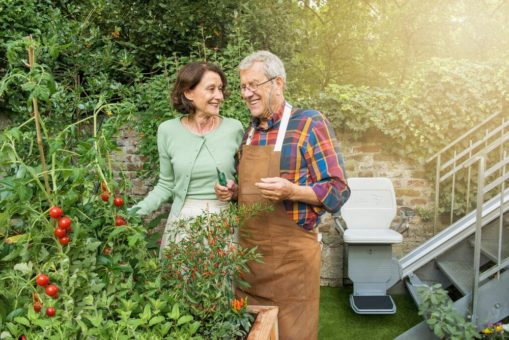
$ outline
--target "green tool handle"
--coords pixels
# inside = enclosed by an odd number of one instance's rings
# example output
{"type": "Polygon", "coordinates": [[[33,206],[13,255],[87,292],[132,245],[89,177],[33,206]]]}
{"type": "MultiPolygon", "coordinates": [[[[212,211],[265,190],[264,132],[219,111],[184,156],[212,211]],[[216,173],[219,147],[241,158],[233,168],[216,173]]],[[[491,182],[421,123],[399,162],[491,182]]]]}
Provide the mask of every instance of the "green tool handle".
{"type": "Polygon", "coordinates": [[[217,168],[216,168],[218,179],[218,181],[221,186],[226,186],[227,184],[227,182],[225,174],[222,172],[217,168]]]}

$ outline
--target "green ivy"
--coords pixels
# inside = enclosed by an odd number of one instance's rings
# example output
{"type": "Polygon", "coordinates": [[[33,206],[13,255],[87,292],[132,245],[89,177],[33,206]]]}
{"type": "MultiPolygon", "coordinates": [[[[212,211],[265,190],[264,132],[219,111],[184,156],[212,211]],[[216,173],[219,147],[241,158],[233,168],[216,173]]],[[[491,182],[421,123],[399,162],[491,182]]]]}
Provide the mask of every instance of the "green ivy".
{"type": "Polygon", "coordinates": [[[302,96],[301,101],[310,106],[319,107],[331,121],[336,130],[350,132],[356,137],[367,136],[372,130],[377,131],[388,138],[390,142],[384,145],[389,151],[415,160],[421,163],[456,138],[492,114],[506,111],[509,103],[509,64],[483,64],[464,61],[434,59],[417,67],[407,81],[385,88],[330,84],[319,97],[309,99],[302,96]]]}

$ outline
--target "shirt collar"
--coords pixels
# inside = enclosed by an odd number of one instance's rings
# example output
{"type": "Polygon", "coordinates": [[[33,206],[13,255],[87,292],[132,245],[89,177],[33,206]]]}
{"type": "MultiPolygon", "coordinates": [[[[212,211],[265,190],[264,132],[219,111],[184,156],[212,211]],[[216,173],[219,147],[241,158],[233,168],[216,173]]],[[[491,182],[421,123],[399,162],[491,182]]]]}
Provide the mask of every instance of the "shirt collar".
{"type": "Polygon", "coordinates": [[[283,104],[274,112],[272,116],[268,121],[268,127],[267,129],[263,129],[259,127],[260,121],[258,118],[254,118],[252,123],[256,130],[265,130],[266,131],[272,129],[277,124],[281,121],[285,106],[285,102],[283,102],[283,104]]]}

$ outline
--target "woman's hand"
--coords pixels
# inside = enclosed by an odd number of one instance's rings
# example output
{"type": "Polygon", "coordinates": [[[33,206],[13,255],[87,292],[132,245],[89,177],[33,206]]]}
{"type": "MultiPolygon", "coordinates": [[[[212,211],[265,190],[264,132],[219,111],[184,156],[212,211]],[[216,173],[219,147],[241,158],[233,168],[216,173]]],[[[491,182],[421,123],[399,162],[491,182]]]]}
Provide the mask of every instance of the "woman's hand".
{"type": "Polygon", "coordinates": [[[238,190],[238,186],[236,184],[233,180],[227,180],[227,185],[225,186],[221,186],[220,184],[216,183],[214,187],[217,199],[223,202],[227,202],[233,200],[231,199],[236,199],[238,190]]]}

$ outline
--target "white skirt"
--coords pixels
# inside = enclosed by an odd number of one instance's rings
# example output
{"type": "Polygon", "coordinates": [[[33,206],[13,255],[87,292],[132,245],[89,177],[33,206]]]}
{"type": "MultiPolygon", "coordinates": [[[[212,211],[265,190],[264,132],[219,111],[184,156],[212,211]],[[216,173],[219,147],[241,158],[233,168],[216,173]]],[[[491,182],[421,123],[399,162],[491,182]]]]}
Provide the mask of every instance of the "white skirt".
{"type": "Polygon", "coordinates": [[[160,254],[162,255],[164,248],[171,242],[178,243],[187,236],[185,230],[178,230],[176,222],[182,219],[188,219],[203,214],[204,212],[213,213],[217,213],[227,208],[229,202],[222,202],[218,200],[206,200],[186,199],[182,208],[178,216],[169,215],[162,237],[161,243],[160,254]]]}

